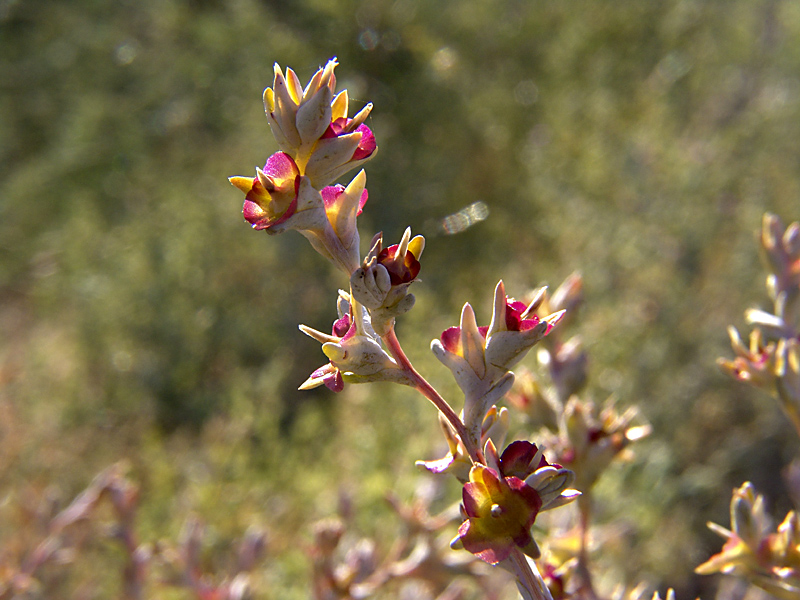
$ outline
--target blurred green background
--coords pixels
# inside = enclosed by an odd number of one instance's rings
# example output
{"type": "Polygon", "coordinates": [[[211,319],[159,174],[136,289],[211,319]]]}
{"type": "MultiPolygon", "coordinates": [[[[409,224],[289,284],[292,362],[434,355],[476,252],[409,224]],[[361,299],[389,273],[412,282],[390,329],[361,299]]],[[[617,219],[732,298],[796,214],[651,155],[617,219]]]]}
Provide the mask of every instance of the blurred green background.
{"type": "Polygon", "coordinates": [[[304,82],[331,56],[339,57],[338,86],[350,91],[351,111],[374,101],[371,120],[381,152],[367,166],[370,199],[360,220],[363,245],[378,230],[394,243],[407,225],[428,237],[415,308],[397,329],[416,366],[458,404],[453,384],[428,351],[429,340],[454,323],[465,300],[487,321],[493,287],[500,277],[517,297],[541,282],[554,286],[575,269],[584,273],[586,301],[573,332],[582,334],[592,358],[589,397],[638,405],[655,429],[634,463],[611,471],[601,483],[599,519],[620,526],[598,575],[602,583],[673,585],[683,597],[711,596],[716,581],[690,572],[721,544],[703,525],[709,518],[726,525],[730,490],[752,479],[779,517],[789,508],[779,472],[799,448],[790,428],[770,398],[724,379],[713,361],[730,353],[725,326],[743,326],[742,311],[749,306],[768,308],[755,237],[764,210],[788,221],[800,218],[800,5],[786,1],[549,2],[501,0],[430,2],[419,0],[218,0],[0,0],[0,492],[0,540],[20,534],[16,506],[53,488],[67,501],[112,461],[128,457],[144,490],[139,532],[146,541],[175,535],[191,510],[210,523],[220,547],[256,522],[272,532],[266,581],[280,598],[306,598],[308,523],[334,513],[339,488],[350,488],[362,533],[390,539],[396,525],[381,498],[389,487],[407,500],[419,478],[412,460],[437,456],[442,447],[433,409],[410,391],[382,385],[355,387],[336,397],[325,389],[302,393],[295,389],[324,359],[316,343],[296,330],[300,322],[325,331],[335,316],[335,290],[346,283],[294,232],[275,238],[250,230],[241,217],[241,194],[226,182],[229,175],[249,175],[277,149],[263,114],[261,93],[272,81],[272,63],[292,66],[304,82]],[[443,235],[442,219],[480,200],[489,217],[456,235],[443,235]]]}

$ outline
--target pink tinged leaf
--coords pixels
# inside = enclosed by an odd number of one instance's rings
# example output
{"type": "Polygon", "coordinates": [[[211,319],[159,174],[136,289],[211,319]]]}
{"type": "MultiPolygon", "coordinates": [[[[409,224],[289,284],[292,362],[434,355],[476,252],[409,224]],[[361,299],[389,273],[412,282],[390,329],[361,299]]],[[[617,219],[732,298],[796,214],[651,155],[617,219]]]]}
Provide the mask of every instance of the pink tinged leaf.
{"type": "MultiPolygon", "coordinates": [[[[510,543],[503,543],[495,544],[487,543],[487,547],[485,549],[475,552],[475,555],[488,564],[495,565],[506,559],[510,555],[512,547],[510,543]]],[[[465,548],[469,550],[469,549],[465,543],[465,548]]]]}
{"type": "Polygon", "coordinates": [[[523,320],[522,315],[527,310],[527,306],[521,302],[513,300],[507,303],[506,310],[506,328],[510,331],[525,331],[534,327],[539,323],[539,319],[535,315],[531,318],[523,320]]]}
{"type": "Polygon", "coordinates": [[[363,208],[366,203],[368,199],[368,193],[366,189],[364,189],[359,200],[358,208],[355,216],[359,216],[362,212],[363,208]]]}
{"type": "Polygon", "coordinates": [[[461,336],[460,327],[454,325],[443,332],[440,337],[442,344],[447,351],[453,354],[461,355],[461,350],[460,346],[461,336]]]}
{"type": "Polygon", "coordinates": [[[321,190],[321,194],[325,207],[328,208],[334,206],[344,191],[344,186],[340,184],[334,184],[336,185],[326,187],[321,190]]]}
{"type": "Polygon", "coordinates": [[[257,230],[266,230],[283,223],[295,214],[297,205],[297,197],[295,196],[286,211],[279,217],[271,220],[261,208],[255,203],[246,199],[243,208],[243,217],[257,230]],[[262,216],[259,217],[259,211],[262,216]]]}
{"type": "Polygon", "coordinates": [[[351,320],[349,314],[344,314],[341,318],[336,320],[333,325],[332,334],[340,338],[344,338],[348,331],[351,327],[351,320]]]}
{"type": "Polygon", "coordinates": [[[362,136],[357,148],[353,155],[352,160],[361,160],[370,157],[374,152],[377,147],[374,135],[366,125],[362,124],[356,130],[356,132],[361,132],[362,136]]]}
{"type": "Polygon", "coordinates": [[[247,221],[255,228],[259,228],[259,224],[263,221],[268,219],[265,213],[258,204],[249,200],[245,200],[243,207],[243,218],[247,221]]]}
{"type": "Polygon", "coordinates": [[[336,368],[329,363],[321,367],[320,367],[313,372],[310,377],[313,379],[323,379],[332,375],[336,368]]]}
{"type": "Polygon", "coordinates": [[[342,376],[339,370],[330,363],[319,368],[312,373],[310,379],[315,380],[321,380],[324,385],[333,391],[336,392],[342,391],[344,384],[342,376]]]}
{"type": "Polygon", "coordinates": [[[328,139],[337,137],[345,133],[350,133],[347,126],[350,124],[351,120],[343,116],[332,121],[320,139],[328,139]]]}
{"type": "Polygon", "coordinates": [[[465,512],[470,518],[480,517],[480,508],[488,499],[485,488],[480,484],[471,481],[464,484],[462,491],[462,501],[465,512]]]}
{"type": "Polygon", "coordinates": [[[560,322],[566,313],[566,310],[562,310],[544,317],[543,321],[547,323],[547,327],[545,331],[545,335],[548,335],[553,328],[560,322]]]}
{"type": "Polygon", "coordinates": [[[523,440],[518,440],[510,444],[503,452],[500,459],[500,465],[502,474],[507,477],[513,476],[524,479],[539,466],[531,464],[539,451],[536,445],[523,440]]]}
{"type": "Polygon", "coordinates": [[[437,474],[445,473],[454,462],[453,456],[450,455],[441,459],[429,461],[419,461],[416,463],[432,473],[437,474]]]}
{"type": "Polygon", "coordinates": [[[277,152],[269,157],[266,161],[263,172],[281,188],[283,183],[290,179],[293,185],[298,174],[299,176],[299,170],[294,160],[287,154],[283,152],[277,152]]]}
{"type": "Polygon", "coordinates": [[[342,338],[342,342],[345,342],[351,339],[356,335],[358,330],[356,326],[355,322],[352,322],[349,328],[345,334],[342,338]]]}
{"type": "Polygon", "coordinates": [[[341,392],[344,387],[344,383],[343,378],[341,372],[337,369],[333,377],[325,379],[325,384],[328,388],[334,392],[341,392]]]}

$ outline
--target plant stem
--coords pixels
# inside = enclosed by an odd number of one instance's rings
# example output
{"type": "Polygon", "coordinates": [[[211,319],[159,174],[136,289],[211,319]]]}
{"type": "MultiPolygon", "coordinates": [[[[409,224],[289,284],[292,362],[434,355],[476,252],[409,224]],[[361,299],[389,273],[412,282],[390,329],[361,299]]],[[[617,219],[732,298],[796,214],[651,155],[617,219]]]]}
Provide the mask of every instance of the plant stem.
{"type": "Polygon", "coordinates": [[[518,586],[524,597],[528,597],[533,600],[553,600],[552,595],[542,579],[535,565],[532,561],[528,561],[519,549],[514,548],[509,558],[513,571],[516,576],[518,582],[518,586]]]}
{"type": "Polygon", "coordinates": [[[404,352],[395,333],[393,326],[382,339],[395,360],[407,373],[412,380],[415,388],[433,403],[450,424],[456,432],[473,462],[480,463],[486,463],[482,451],[475,445],[463,422],[442,396],[415,369],[404,352]]]}

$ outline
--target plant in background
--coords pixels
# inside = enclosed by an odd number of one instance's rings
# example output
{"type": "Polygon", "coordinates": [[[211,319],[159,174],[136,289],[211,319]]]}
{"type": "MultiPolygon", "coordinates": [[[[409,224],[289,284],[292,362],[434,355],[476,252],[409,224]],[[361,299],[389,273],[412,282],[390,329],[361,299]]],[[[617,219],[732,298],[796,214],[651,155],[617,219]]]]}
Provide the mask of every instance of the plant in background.
{"type": "Polygon", "coordinates": [[[200,600],[248,600],[254,597],[251,576],[265,559],[267,537],[263,530],[253,527],[239,541],[235,561],[229,561],[227,573],[211,573],[201,559],[201,550],[204,540],[204,526],[195,518],[188,519],[180,541],[161,540],[156,544],[141,542],[137,530],[137,515],[140,502],[140,487],[126,476],[127,464],[114,464],[96,476],[89,486],[64,509],[52,514],[53,506],[43,503],[44,509],[36,515],[38,528],[47,534],[33,548],[21,547],[20,543],[10,543],[0,551],[0,600],[45,597],[49,577],[64,585],[59,575],[47,572],[55,567],[74,563],[81,551],[95,539],[111,539],[121,548],[125,563],[120,574],[121,586],[120,597],[126,600],[139,600],[150,596],[149,590],[157,585],[184,589],[200,600]],[[102,509],[106,503],[111,505],[113,521],[104,523],[102,509]],[[86,528],[100,521],[103,526],[103,534],[87,532],[86,528]]]}
{"type": "MultiPolygon", "coordinates": [[[[794,222],[786,228],[777,216],[767,213],[763,219],[760,242],[769,270],[766,285],[769,297],[773,304],[772,312],[750,308],[745,314],[747,322],[755,326],[749,335],[749,343],[745,344],[735,328],[728,328],[735,356],[733,360],[721,358],[717,362],[723,370],[734,378],[765,390],[775,397],[800,436],[800,223],[794,222]]],[[[708,527],[726,539],[722,551],[695,569],[700,574],[721,573],[738,576],[777,597],[787,600],[800,598],[800,524],[796,510],[790,511],[775,530],[766,512],[764,499],[749,481],[733,492],[730,508],[731,531],[711,522],[708,527]]],[[[795,459],[787,471],[787,485],[796,504],[800,498],[797,494],[800,459],[795,459]]]]}

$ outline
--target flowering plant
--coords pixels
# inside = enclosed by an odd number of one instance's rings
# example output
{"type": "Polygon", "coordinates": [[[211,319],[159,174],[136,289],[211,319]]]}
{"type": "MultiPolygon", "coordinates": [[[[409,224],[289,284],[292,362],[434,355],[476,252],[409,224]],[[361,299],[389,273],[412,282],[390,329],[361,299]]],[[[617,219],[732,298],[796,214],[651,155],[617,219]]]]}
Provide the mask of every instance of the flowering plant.
{"type": "Polygon", "coordinates": [[[377,147],[374,135],[365,122],[373,106],[369,104],[350,119],[347,91],[336,93],[335,58],[316,72],[304,89],[294,71],[275,66],[273,86],[263,93],[268,122],[281,150],[267,159],[264,168],[257,168],[255,177],[230,177],[231,183],[245,194],[243,216],[254,228],[274,235],[294,228],[307,238],[314,248],[347,276],[350,289],[340,290],[337,302],[338,315],[330,335],[301,324],[300,330],[320,342],[328,363],[313,372],[300,389],[324,385],[336,393],[349,384],[383,380],[408,385],[421,393],[439,409],[451,454],[443,460],[420,465],[435,473],[451,472],[461,480],[463,521],[451,546],[462,547],[489,564],[500,565],[513,573],[525,598],[552,598],[531,559],[541,554],[531,532],[539,512],[573,502],[581,493],[570,487],[575,478],[574,472],[546,460],[540,448],[525,439],[510,443],[499,456],[489,430],[504,429],[496,404],[510,391],[515,378],[511,370],[531,348],[551,333],[566,311],[538,314],[545,297],[543,289],[527,304],[508,297],[502,280],[495,286],[492,316],[488,326],[480,326],[470,303],[464,305],[458,325],[445,330],[431,345],[432,352],[451,372],[464,396],[464,407],[460,415],[411,365],[395,333],[395,320],[413,307],[414,297],[409,290],[420,272],[425,240],[407,229],[398,244],[384,246],[382,234],[376,234],[365,257],[361,260],[357,219],[367,200],[366,177],[362,169],[345,187],[335,181],[375,156],[377,147]]]}

